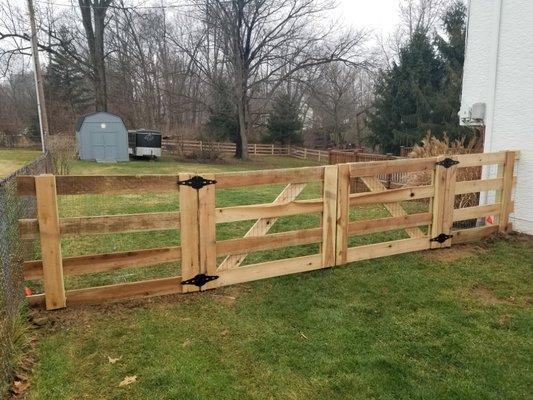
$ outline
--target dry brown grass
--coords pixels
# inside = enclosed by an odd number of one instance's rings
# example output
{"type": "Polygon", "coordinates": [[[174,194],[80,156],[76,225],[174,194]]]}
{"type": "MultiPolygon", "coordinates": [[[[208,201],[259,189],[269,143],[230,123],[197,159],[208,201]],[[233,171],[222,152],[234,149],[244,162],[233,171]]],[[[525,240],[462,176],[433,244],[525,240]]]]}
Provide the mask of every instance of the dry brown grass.
{"type": "MultiPolygon", "coordinates": [[[[428,133],[422,141],[420,145],[415,145],[413,149],[407,157],[414,158],[418,158],[433,157],[443,155],[469,154],[475,152],[476,139],[472,139],[467,143],[465,138],[458,140],[451,140],[446,136],[441,140],[428,133]]],[[[413,173],[407,175],[407,185],[412,186],[430,185],[432,177],[431,172],[426,171],[413,173]]],[[[481,179],[481,167],[473,167],[471,168],[459,168],[457,171],[457,181],[464,181],[481,179]]],[[[455,207],[460,208],[474,206],[478,205],[478,193],[471,193],[457,196],[456,195],[455,207]]]]}

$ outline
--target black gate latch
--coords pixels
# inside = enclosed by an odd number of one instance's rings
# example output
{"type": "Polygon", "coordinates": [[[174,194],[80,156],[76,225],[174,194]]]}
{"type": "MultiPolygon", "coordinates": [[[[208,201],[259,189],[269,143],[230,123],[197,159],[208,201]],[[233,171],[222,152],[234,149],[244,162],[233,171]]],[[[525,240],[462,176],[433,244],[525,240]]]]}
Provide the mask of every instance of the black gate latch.
{"type": "Polygon", "coordinates": [[[211,281],[215,280],[219,278],[219,276],[215,275],[212,276],[204,274],[197,274],[197,275],[190,279],[181,282],[182,285],[192,285],[196,286],[200,288],[207,283],[211,281]]]}
{"type": "Polygon", "coordinates": [[[444,167],[445,168],[449,168],[454,165],[459,164],[459,161],[454,160],[450,158],[445,158],[445,159],[441,161],[436,163],[436,165],[439,165],[444,167]]]}
{"type": "Polygon", "coordinates": [[[442,233],[437,236],[429,240],[432,242],[437,242],[442,244],[443,243],[447,240],[453,237],[453,235],[449,235],[444,233],[442,233]]]}
{"type": "Polygon", "coordinates": [[[182,181],[178,180],[177,183],[179,185],[186,185],[198,190],[202,188],[207,185],[214,184],[218,183],[217,182],[216,180],[212,180],[206,179],[201,176],[196,175],[186,180],[182,181]]]}

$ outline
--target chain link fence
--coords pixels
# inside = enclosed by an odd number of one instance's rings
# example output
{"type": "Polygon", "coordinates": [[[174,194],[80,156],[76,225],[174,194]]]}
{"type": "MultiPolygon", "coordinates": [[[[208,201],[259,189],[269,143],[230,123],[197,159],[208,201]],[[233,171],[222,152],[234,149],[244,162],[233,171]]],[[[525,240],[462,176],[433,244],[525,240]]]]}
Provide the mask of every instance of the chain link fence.
{"type": "Polygon", "coordinates": [[[19,239],[18,220],[22,218],[35,218],[36,212],[35,197],[18,197],[16,187],[16,176],[21,175],[35,175],[51,171],[51,157],[47,152],[34,161],[4,178],[0,179],[0,339],[0,392],[11,377],[12,371],[11,362],[16,351],[18,329],[17,325],[20,321],[20,316],[23,304],[23,288],[22,261],[30,256],[31,248],[28,246],[24,246],[24,242],[19,239]]]}

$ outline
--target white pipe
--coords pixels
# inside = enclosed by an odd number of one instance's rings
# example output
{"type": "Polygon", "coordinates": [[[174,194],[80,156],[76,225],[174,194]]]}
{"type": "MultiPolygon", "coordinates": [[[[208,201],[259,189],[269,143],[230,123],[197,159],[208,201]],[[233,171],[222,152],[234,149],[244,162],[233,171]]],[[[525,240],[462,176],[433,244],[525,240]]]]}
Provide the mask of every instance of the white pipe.
{"type": "MultiPolygon", "coordinates": [[[[498,72],[498,64],[500,43],[501,17],[503,0],[495,0],[493,11],[491,43],[491,48],[488,61],[489,67],[487,105],[487,115],[485,121],[484,153],[494,151],[493,146],[493,140],[494,122],[496,103],[498,72]]],[[[494,192],[480,192],[480,204],[484,204],[494,201],[494,192]]],[[[483,177],[486,179],[497,176],[497,169],[493,166],[487,166],[483,168],[483,177]]]]}
{"type": "Polygon", "coordinates": [[[491,49],[489,57],[489,90],[487,98],[489,102],[487,105],[487,111],[485,135],[485,152],[493,151],[492,145],[496,100],[498,67],[498,63],[500,42],[501,20],[502,6],[503,0],[495,0],[494,12],[492,25],[493,29],[491,39],[491,49]]]}

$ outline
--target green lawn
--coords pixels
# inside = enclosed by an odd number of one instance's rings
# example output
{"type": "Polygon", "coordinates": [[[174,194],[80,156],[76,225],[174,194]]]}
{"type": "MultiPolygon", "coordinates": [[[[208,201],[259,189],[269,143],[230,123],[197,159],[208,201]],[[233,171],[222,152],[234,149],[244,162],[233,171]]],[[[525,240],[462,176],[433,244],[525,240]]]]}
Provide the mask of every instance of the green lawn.
{"type": "MultiPolygon", "coordinates": [[[[451,249],[394,256],[331,269],[249,283],[205,293],[149,299],[47,313],[56,323],[38,332],[35,367],[29,399],[437,399],[529,399],[533,382],[529,365],[533,357],[531,298],[533,239],[518,236],[485,241],[482,245],[458,246],[451,249]],[[123,388],[118,385],[127,376],[137,376],[137,381],[123,388]],[[107,357],[120,359],[111,364],[107,357]]],[[[60,199],[60,212],[64,216],[179,210],[178,202],[174,195],[141,194],[122,196],[65,196],[60,199]]],[[[161,173],[221,171],[310,165],[302,160],[268,157],[250,162],[207,165],[164,161],[115,164],[75,163],[74,173],[161,173]]],[[[178,231],[164,231],[67,238],[62,243],[64,256],[180,244],[178,231]]],[[[67,289],[179,274],[179,263],[160,266],[67,278],[67,289]]],[[[271,202],[283,185],[217,190],[217,206],[271,202]]],[[[317,253],[317,244],[251,254],[247,263],[317,253]]],[[[275,232],[319,226],[319,215],[280,218],[271,231],[275,232]]],[[[217,225],[217,239],[242,236],[253,221],[217,225]]],[[[351,245],[403,238],[405,233],[399,231],[352,238],[351,245]]],[[[350,215],[353,220],[387,216],[382,206],[353,208],[350,215]]],[[[320,185],[311,183],[299,198],[320,197],[320,185]]],[[[428,206],[420,202],[409,202],[409,212],[419,212],[428,206]]]]}
{"type": "Polygon", "coordinates": [[[15,171],[23,166],[29,162],[39,157],[42,153],[36,150],[16,149],[0,149],[0,178],[4,177],[15,171]]]}

